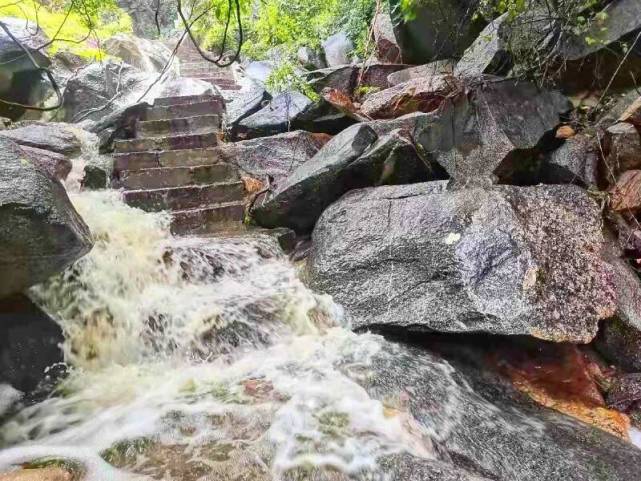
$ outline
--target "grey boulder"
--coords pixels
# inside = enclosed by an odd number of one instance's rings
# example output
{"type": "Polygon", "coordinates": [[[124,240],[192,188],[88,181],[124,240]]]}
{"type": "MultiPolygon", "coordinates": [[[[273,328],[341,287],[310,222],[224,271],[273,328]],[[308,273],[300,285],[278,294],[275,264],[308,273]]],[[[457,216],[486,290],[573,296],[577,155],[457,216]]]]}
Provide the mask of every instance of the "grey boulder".
{"type": "Polygon", "coordinates": [[[81,141],[75,131],[76,127],[60,122],[31,122],[23,126],[11,129],[4,130],[0,132],[0,136],[11,140],[20,145],[46,150],[56,153],[71,156],[75,156],[79,154],[81,150],[81,141]]]}
{"type": "Polygon", "coordinates": [[[354,45],[348,37],[346,33],[340,32],[331,36],[322,42],[322,46],[327,65],[333,67],[350,63],[350,55],[354,49],[354,45]]]}
{"type": "MultiPolygon", "coordinates": [[[[151,40],[124,33],[120,33],[108,39],[103,43],[103,47],[106,53],[119,58],[144,72],[154,72],[159,73],[163,70],[170,59],[172,53],[166,45],[162,41],[151,40]]],[[[177,68],[173,65],[171,68],[177,68]]]]}
{"type": "Polygon", "coordinates": [[[390,86],[394,86],[417,78],[421,78],[426,79],[434,76],[445,75],[449,75],[453,74],[456,62],[450,59],[446,59],[428,63],[430,64],[420,65],[403,69],[388,75],[387,79],[390,86]]]}
{"type": "Polygon", "coordinates": [[[458,75],[471,76],[485,74],[506,75],[512,67],[512,55],[510,51],[509,40],[510,33],[509,16],[507,12],[489,23],[468,49],[466,49],[463,56],[456,65],[455,72],[458,75]]]}
{"type": "Polygon", "coordinates": [[[267,136],[285,132],[289,130],[291,125],[306,109],[310,107],[313,103],[310,99],[301,93],[296,91],[292,91],[277,95],[265,106],[260,110],[253,114],[245,118],[238,123],[238,133],[246,138],[251,138],[267,136]]]}
{"type": "Polygon", "coordinates": [[[445,181],[420,184],[359,190],[351,192],[329,207],[318,221],[313,233],[313,249],[308,265],[308,279],[314,288],[331,295],[344,307],[347,317],[357,329],[378,326],[392,329],[457,333],[478,332],[507,335],[529,335],[550,341],[583,343],[591,341],[597,333],[599,321],[611,317],[616,309],[611,269],[600,253],[604,244],[599,207],[583,190],[574,186],[496,187],[447,191],[445,181]]]}
{"type": "Polygon", "coordinates": [[[351,189],[384,184],[400,184],[419,181],[431,178],[432,173],[418,154],[407,130],[397,130],[380,137],[368,124],[356,124],[333,138],[311,159],[300,166],[277,188],[273,194],[254,210],[253,216],[260,225],[267,227],[286,226],[300,232],[306,232],[312,229],[316,221],[326,207],[351,189]]]}
{"type": "Polygon", "coordinates": [[[28,160],[17,144],[7,139],[0,139],[2,168],[0,174],[0,270],[3,274],[0,280],[0,297],[15,293],[45,280],[52,275],[62,270],[89,251],[92,245],[90,233],[86,225],[74,209],[62,185],[45,171],[28,160]]]}
{"type": "Polygon", "coordinates": [[[597,142],[593,138],[583,134],[578,134],[565,141],[561,146],[548,154],[544,160],[539,177],[533,183],[539,180],[545,183],[574,183],[586,187],[598,185],[598,170],[600,159],[597,142]]]}
{"type": "MultiPolygon", "coordinates": [[[[6,99],[19,103],[30,105],[39,105],[53,92],[51,87],[37,67],[32,64],[21,48],[5,31],[0,29],[0,72],[0,98],[6,99]]],[[[40,67],[50,67],[51,59],[40,48],[48,44],[48,39],[41,30],[36,30],[35,25],[24,20],[10,17],[4,17],[0,20],[9,30],[30,52],[40,67]]],[[[20,107],[0,104],[0,115],[16,120],[26,112],[20,107]]]]}
{"type": "Polygon", "coordinates": [[[562,114],[572,110],[569,100],[557,91],[542,90],[533,84],[525,81],[503,80],[498,81],[492,77],[486,77],[479,83],[466,86],[466,92],[446,99],[417,138],[423,149],[443,167],[457,184],[466,185],[491,183],[497,178],[507,182],[514,173],[530,168],[529,159],[541,151],[545,136],[551,133],[560,122],[562,114]]]}
{"type": "Polygon", "coordinates": [[[297,58],[299,62],[304,69],[311,70],[316,70],[328,67],[325,61],[321,52],[310,47],[300,47],[297,53],[297,58]]]}

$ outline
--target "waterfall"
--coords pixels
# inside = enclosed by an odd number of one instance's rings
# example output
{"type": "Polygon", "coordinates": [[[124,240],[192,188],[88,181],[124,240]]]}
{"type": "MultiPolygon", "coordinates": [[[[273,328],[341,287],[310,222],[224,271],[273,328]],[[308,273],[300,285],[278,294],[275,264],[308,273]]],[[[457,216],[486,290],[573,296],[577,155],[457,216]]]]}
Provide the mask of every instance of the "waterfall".
{"type": "Polygon", "coordinates": [[[377,459],[384,454],[407,451],[420,456],[430,456],[402,417],[393,415],[381,401],[371,398],[357,381],[366,374],[372,355],[380,354],[381,340],[372,334],[356,335],[341,325],[341,310],[328,298],[307,289],[274,239],[264,234],[236,237],[174,239],[169,233],[169,219],[163,213],[147,213],[124,205],[117,191],[70,192],[72,202],[90,227],[96,243],[93,251],[63,273],[32,289],[32,298],[60,324],[66,337],[63,347],[70,372],[49,399],[18,411],[1,427],[0,441],[6,449],[0,452],[0,471],[20,463],[55,459],[81,470],[88,481],[151,479],[197,480],[207,473],[215,479],[237,479],[241,474],[256,479],[281,479],[303,469],[326,468],[349,474],[376,470],[377,459]]]}

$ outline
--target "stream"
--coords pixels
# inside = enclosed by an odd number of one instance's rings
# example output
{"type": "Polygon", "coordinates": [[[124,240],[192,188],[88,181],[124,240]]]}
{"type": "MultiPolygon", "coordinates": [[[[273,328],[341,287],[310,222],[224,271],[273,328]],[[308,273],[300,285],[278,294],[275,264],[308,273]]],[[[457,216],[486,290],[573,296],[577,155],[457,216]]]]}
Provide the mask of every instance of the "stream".
{"type": "Polygon", "coordinates": [[[163,214],[149,214],[123,205],[117,192],[71,193],[73,203],[90,227],[96,242],[94,250],[69,270],[32,290],[32,298],[59,322],[65,334],[64,352],[70,371],[51,398],[18,411],[2,428],[2,446],[11,448],[0,452],[0,471],[20,463],[55,459],[69,464],[91,481],[147,479],[197,480],[204,479],[281,479],[298,470],[325,468],[352,475],[375,472],[378,457],[392,453],[408,452],[421,457],[430,455],[420,433],[381,401],[371,398],[358,382],[367,375],[371,357],[381,352],[381,339],[375,335],[351,333],[341,322],[341,311],[330,298],[312,293],[299,279],[295,268],[281,252],[275,240],[266,235],[200,239],[173,239],[169,233],[168,220],[163,214]]]}

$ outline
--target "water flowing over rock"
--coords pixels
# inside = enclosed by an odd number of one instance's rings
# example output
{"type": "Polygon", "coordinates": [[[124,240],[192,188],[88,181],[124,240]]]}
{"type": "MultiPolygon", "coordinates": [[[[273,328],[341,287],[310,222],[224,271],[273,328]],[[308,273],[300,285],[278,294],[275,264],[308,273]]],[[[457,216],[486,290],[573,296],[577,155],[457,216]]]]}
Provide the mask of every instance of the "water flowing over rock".
{"type": "Polygon", "coordinates": [[[545,186],[525,188],[503,186],[485,189],[445,191],[445,184],[436,182],[409,186],[375,188],[352,192],[328,208],[319,220],[313,233],[314,247],[309,264],[309,277],[313,286],[334,296],[356,327],[384,326],[397,329],[448,332],[485,332],[510,335],[524,334],[555,341],[588,342],[596,335],[599,321],[614,315],[615,307],[611,268],[600,255],[603,246],[598,207],[580,188],[568,186],[545,186]]]}
{"type": "Polygon", "coordinates": [[[0,297],[17,292],[42,281],[63,269],[85,254],[91,249],[92,243],[88,228],[73,208],[62,185],[43,170],[27,160],[25,155],[15,143],[5,139],[1,139],[3,168],[0,172],[0,252],[0,266],[4,274],[0,283],[0,297]]]}
{"type": "MultiPolygon", "coordinates": [[[[0,97],[28,105],[39,105],[52,92],[51,87],[38,70],[25,55],[20,46],[13,41],[4,31],[0,29],[0,61],[2,68],[0,75],[0,97]]],[[[31,53],[39,67],[48,67],[51,63],[51,59],[38,48],[47,44],[48,40],[42,31],[37,29],[35,25],[29,23],[21,19],[4,17],[0,20],[11,32],[31,53]]],[[[9,106],[2,104],[0,108],[0,115],[17,119],[26,111],[19,107],[9,106]]]]}
{"type": "Polygon", "coordinates": [[[177,16],[174,4],[168,0],[117,0],[118,5],[126,11],[131,16],[135,35],[144,38],[154,39],[171,31],[177,16]]]}

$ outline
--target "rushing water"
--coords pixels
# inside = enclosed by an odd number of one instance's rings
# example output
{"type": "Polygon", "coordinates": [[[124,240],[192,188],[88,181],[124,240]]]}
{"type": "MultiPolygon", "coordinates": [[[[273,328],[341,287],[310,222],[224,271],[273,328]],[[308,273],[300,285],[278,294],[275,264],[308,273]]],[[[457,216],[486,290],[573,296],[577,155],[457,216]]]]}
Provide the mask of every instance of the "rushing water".
{"type": "Polygon", "coordinates": [[[72,193],[72,202],[91,228],[96,247],[69,270],[32,290],[32,297],[62,325],[66,340],[63,347],[70,372],[48,400],[19,409],[3,424],[1,433],[0,472],[24,463],[46,459],[69,463],[91,481],[147,479],[197,480],[214,479],[296,479],[296,473],[317,469],[349,475],[375,472],[380,456],[404,451],[423,458],[430,455],[410,421],[368,395],[357,381],[368,374],[369,359],[380,352],[381,340],[373,335],[355,335],[341,325],[341,312],[329,298],[312,293],[298,278],[296,270],[269,236],[177,240],[170,237],[167,217],[126,207],[115,192],[72,193]]]}

